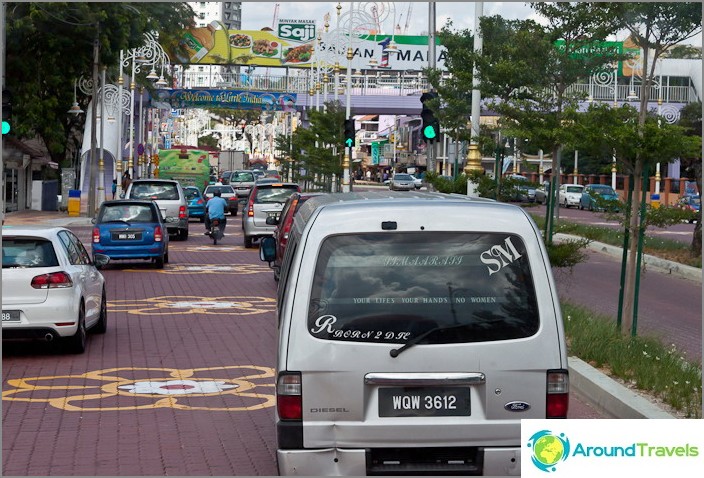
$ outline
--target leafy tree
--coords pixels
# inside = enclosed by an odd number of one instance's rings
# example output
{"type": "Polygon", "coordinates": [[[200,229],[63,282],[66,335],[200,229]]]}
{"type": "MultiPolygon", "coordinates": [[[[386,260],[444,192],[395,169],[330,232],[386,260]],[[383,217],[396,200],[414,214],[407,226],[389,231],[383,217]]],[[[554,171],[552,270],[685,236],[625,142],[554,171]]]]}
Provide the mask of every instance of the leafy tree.
{"type": "MultiPolygon", "coordinates": [[[[702,103],[699,101],[685,106],[680,112],[680,117],[679,124],[687,130],[687,134],[697,139],[701,144],[702,134],[702,103]]],[[[681,162],[685,176],[696,179],[698,191],[702,192],[702,148],[700,147],[692,154],[681,157],[681,162]]],[[[701,224],[702,214],[701,210],[697,213],[696,220],[696,224],[693,236],[692,244],[692,252],[697,255],[701,255],[702,251],[702,228],[701,224]]]]}
{"type": "Polygon", "coordinates": [[[674,59],[702,59],[702,49],[689,45],[676,45],[666,52],[666,57],[674,59]]]}
{"type": "MultiPolygon", "coordinates": [[[[97,37],[100,48],[100,63],[109,66],[108,75],[115,75],[120,51],[141,46],[144,32],[158,32],[160,41],[173,37],[193,21],[193,10],[185,3],[84,3],[66,2],[38,3],[8,3],[6,13],[6,88],[13,93],[14,135],[20,138],[42,138],[53,160],[60,163],[65,159],[70,159],[81,144],[85,115],[70,116],[66,112],[73,101],[74,81],[82,76],[90,76],[93,62],[93,43],[97,37]]],[[[79,92],[78,103],[85,110],[89,100],[79,92]]],[[[140,78],[140,84],[151,85],[144,71],[140,78]]]]}
{"type": "MultiPolygon", "coordinates": [[[[651,86],[655,78],[654,72],[657,61],[667,50],[701,32],[701,24],[702,18],[701,3],[609,3],[597,4],[596,9],[611,17],[618,19],[620,28],[628,30],[634,43],[641,49],[642,67],[642,85],[638,113],[637,128],[633,139],[634,143],[642,143],[653,130],[652,125],[647,122],[651,86]]],[[[630,206],[630,222],[628,226],[630,235],[629,254],[627,259],[623,306],[620,312],[623,319],[623,333],[630,333],[634,313],[637,275],[638,247],[638,232],[645,218],[641,217],[638,202],[634,200],[630,206]]],[[[641,148],[636,151],[630,171],[635,177],[634,191],[635,197],[641,197],[642,179],[651,158],[648,151],[641,148]]]]}

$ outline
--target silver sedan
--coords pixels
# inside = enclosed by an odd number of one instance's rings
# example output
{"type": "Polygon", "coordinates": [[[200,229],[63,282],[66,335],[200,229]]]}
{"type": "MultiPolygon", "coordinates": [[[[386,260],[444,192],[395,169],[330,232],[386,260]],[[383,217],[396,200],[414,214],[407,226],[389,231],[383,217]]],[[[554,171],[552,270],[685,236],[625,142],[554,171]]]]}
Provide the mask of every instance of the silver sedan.
{"type": "Polygon", "coordinates": [[[416,188],[414,179],[410,174],[402,173],[398,173],[393,176],[389,182],[389,190],[413,190],[416,188]]]}

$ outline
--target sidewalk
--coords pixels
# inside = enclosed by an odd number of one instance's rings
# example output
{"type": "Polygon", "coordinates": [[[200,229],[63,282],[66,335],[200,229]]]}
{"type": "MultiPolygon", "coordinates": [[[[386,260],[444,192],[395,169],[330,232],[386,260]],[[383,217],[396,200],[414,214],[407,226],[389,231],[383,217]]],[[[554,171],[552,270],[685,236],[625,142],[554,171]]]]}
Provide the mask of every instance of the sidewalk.
{"type": "MultiPolygon", "coordinates": [[[[583,396],[606,414],[616,418],[676,418],[635,392],[627,388],[576,357],[569,357],[570,382],[579,395],[583,396]]],[[[73,227],[90,226],[92,220],[84,215],[76,217],[68,216],[67,212],[26,210],[6,214],[4,226],[23,225],[39,225],[73,227]]],[[[644,261],[649,265],[671,274],[701,282],[703,272],[699,269],[646,255],[644,261]]],[[[620,248],[592,241],[589,248],[598,252],[620,257],[622,252],[620,248]]],[[[556,234],[556,240],[576,239],[576,237],[563,234],[556,234]]]]}

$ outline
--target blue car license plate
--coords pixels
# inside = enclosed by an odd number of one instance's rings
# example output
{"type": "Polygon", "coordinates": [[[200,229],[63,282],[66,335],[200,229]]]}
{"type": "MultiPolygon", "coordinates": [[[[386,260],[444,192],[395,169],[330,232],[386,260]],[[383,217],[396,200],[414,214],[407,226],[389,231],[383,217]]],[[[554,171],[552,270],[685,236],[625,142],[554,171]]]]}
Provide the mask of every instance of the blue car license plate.
{"type": "Polygon", "coordinates": [[[113,240],[118,241],[133,241],[142,240],[142,231],[113,231],[111,236],[113,240]]]}
{"type": "Polygon", "coordinates": [[[412,417],[435,416],[470,416],[470,389],[465,387],[393,387],[389,388],[380,388],[378,392],[379,412],[379,417],[412,417]]]}

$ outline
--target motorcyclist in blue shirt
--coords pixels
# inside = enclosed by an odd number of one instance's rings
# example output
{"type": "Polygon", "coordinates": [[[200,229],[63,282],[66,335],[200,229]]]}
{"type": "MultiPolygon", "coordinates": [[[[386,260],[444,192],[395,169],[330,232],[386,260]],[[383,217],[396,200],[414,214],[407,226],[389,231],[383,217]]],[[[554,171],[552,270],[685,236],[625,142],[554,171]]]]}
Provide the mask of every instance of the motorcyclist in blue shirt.
{"type": "Polygon", "coordinates": [[[206,206],[205,222],[206,234],[209,234],[211,227],[211,221],[214,219],[219,219],[222,224],[223,232],[226,224],[225,211],[228,206],[226,200],[221,197],[221,192],[219,189],[215,189],[213,198],[207,201],[206,206]]]}

